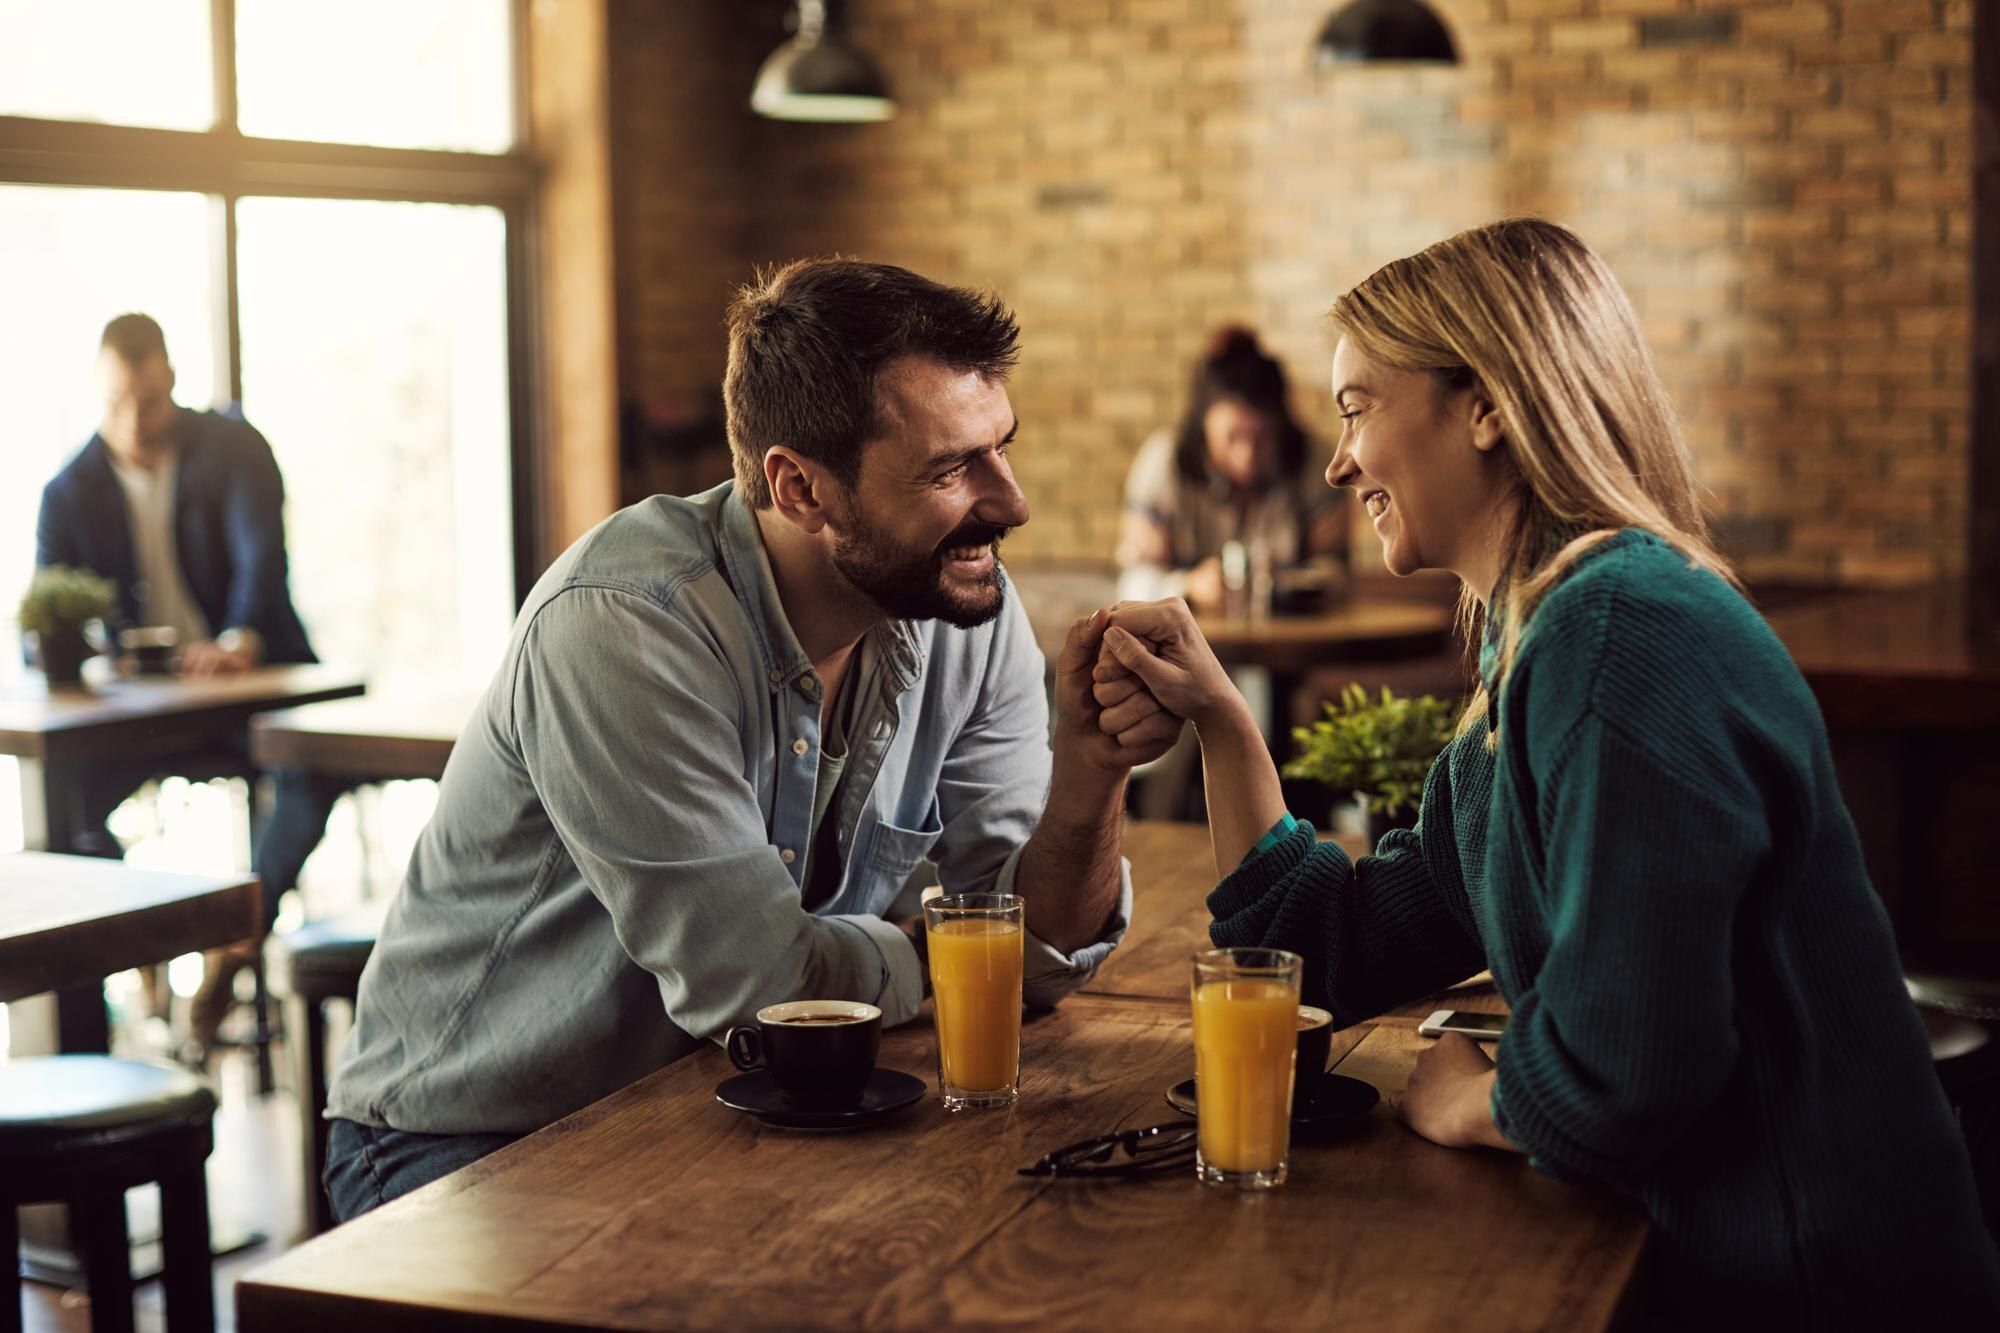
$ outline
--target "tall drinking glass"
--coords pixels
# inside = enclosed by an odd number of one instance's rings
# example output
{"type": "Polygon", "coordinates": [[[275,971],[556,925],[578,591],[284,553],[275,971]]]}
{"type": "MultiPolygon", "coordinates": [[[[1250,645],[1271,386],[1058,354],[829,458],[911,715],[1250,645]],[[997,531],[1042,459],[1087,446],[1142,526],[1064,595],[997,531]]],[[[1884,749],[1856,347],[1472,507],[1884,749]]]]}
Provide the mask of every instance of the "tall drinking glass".
{"type": "Polygon", "coordinates": [[[1283,1183],[1287,1173],[1291,1097],[1296,1052],[1301,960],[1297,954],[1275,949],[1235,948],[1198,952],[1193,956],[1192,999],[1197,1081],[1198,1146],[1197,1174],[1206,1183],[1251,1190],[1271,1188],[1283,1183]]]}
{"type": "Polygon", "coordinates": [[[1018,1097],[1024,935],[1023,900],[1012,894],[960,894],[934,898],[925,904],[928,958],[935,1003],[940,1088],[945,1106],[951,1110],[1011,1105],[1018,1097]]]}

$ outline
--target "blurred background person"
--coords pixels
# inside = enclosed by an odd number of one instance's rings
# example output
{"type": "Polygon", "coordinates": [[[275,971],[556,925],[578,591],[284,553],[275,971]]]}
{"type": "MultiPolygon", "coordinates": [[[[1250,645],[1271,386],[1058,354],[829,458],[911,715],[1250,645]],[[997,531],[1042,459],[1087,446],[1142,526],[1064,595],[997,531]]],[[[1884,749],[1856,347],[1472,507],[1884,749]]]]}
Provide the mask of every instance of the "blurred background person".
{"type": "MultiPolygon", "coordinates": [[[[1317,598],[1340,596],[1348,586],[1348,519],[1345,498],[1323,484],[1324,461],[1290,408],[1288,379],[1281,363],[1266,353],[1248,327],[1218,328],[1193,370],[1186,409],[1176,430],[1156,432],[1143,443],[1127,477],[1117,559],[1121,601],[1182,596],[1198,614],[1263,614],[1276,583],[1317,589],[1317,598]]],[[[1133,803],[1145,818],[1199,818],[1202,811],[1193,737],[1185,736],[1166,757],[1135,771],[1133,803]]],[[[1272,716],[1270,677],[1262,669],[1239,667],[1229,672],[1233,682],[1262,717],[1272,716]]]]}
{"type": "MultiPolygon", "coordinates": [[[[37,531],[37,564],[84,568],[116,584],[120,626],[166,627],[175,631],[181,674],[197,677],[233,674],[264,665],[317,662],[289,593],[281,476],[268,442],[239,417],[184,408],[174,402],[175,376],[159,324],[148,315],[133,313],[111,319],[100,340],[97,370],[105,407],[98,431],[44,489],[37,531]]],[[[265,930],[276,920],[278,904],[323,834],[333,802],[352,784],[280,770],[272,810],[256,841],[252,866],[263,881],[265,930]]],[[[115,858],[123,852],[103,822],[128,795],[157,774],[149,764],[106,761],[86,797],[84,851],[115,858]]],[[[252,946],[212,954],[193,1008],[191,1057],[200,1059],[230,1005],[234,976],[250,959],[252,946]]],[[[247,756],[217,755],[221,770],[247,770],[247,756]]]]}
{"type": "Polygon", "coordinates": [[[1142,445],[1126,481],[1122,527],[1116,555],[1120,599],[1145,600],[1182,595],[1197,612],[1217,613],[1225,605],[1224,550],[1229,542],[1241,543],[1249,562],[1302,583],[1319,583],[1329,594],[1343,592],[1347,581],[1348,519],[1345,501],[1322,484],[1323,461],[1291,410],[1286,373],[1247,327],[1227,326],[1217,331],[1194,368],[1186,410],[1177,430],[1157,432],[1142,445]]]}

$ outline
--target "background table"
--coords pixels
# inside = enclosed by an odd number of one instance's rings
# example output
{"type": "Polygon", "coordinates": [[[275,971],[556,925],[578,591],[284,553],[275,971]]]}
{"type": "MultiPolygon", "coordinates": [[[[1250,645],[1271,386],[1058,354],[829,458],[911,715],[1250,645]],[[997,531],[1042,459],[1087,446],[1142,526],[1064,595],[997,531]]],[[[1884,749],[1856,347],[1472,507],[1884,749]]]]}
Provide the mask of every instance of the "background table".
{"type": "Polygon", "coordinates": [[[254,876],[215,877],[159,872],[102,859],[25,852],[0,857],[0,1003],[59,988],[91,984],[109,973],[255,937],[261,930],[258,883],[254,876]]]}
{"type": "Polygon", "coordinates": [[[460,694],[430,695],[380,694],[267,712],[251,720],[251,754],[260,767],[298,767],[323,774],[373,780],[440,778],[457,737],[476,704],[472,696],[460,694]]]}
{"type": "Polygon", "coordinates": [[[1222,664],[1262,667],[1275,675],[1296,677],[1315,666],[1398,660],[1441,653],[1450,641],[1453,609],[1431,603],[1377,598],[1357,598],[1325,611],[1250,619],[1203,615],[1197,618],[1203,634],[1222,664]]]}
{"type": "MultiPolygon", "coordinates": [[[[182,764],[230,756],[248,764],[247,720],[260,710],[362,693],[365,684],[354,674],[326,666],[278,666],[207,679],[148,677],[100,680],[87,689],[49,690],[38,675],[0,692],[0,753],[20,758],[25,843],[30,850],[73,852],[85,828],[83,792],[92,765],[108,760],[152,762],[164,774],[182,764]]],[[[53,1033],[23,1034],[48,1024],[45,1010],[38,1022],[25,1012],[15,1015],[16,1050],[104,1051],[110,1038],[99,985],[84,983],[59,993],[53,1033]]]]}

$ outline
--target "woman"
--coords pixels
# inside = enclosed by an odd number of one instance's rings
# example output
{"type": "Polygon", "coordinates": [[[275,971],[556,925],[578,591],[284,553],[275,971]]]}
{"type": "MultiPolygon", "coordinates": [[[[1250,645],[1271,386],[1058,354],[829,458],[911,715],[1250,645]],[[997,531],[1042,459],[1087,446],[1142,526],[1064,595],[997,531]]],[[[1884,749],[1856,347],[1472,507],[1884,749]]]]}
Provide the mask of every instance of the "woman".
{"type": "Polygon", "coordinates": [[[2000,1328],[2000,1264],[1978,1217],[1967,1156],[1940,1091],[1834,772],[1812,694],[1705,536],[1687,452],[1627,300],[1604,264],[1564,228],[1514,220],[1473,230],[1384,268],[1335,303],[1334,390],[1344,429],[1326,479],[1362,500],[1395,574],[1440,567],[1458,573],[1481,679],[1458,736],[1430,772],[1417,829],[1387,835],[1356,864],[1286,814],[1264,742],[1180,603],[1115,607],[1098,674],[1102,726],[1114,735],[1156,705],[1193,721],[1203,745],[1219,884],[1209,898],[1216,944],[1282,946],[1307,957],[1311,998],[1350,1024],[1489,967],[1513,1014],[1493,1063],[1469,1040],[1448,1036],[1423,1056],[1398,1109],[1413,1130],[1444,1145],[1523,1151],[1544,1171],[1632,1191],[1655,1219],[1647,1292],[1651,1313],[1670,1326],[2000,1328]]]}
{"type": "Polygon", "coordinates": [[[1198,611],[1218,610],[1226,600],[1222,553],[1231,541],[1242,544],[1247,557],[1275,571],[1309,567],[1322,584],[1337,592],[1345,583],[1347,508],[1317,482],[1307,435],[1291,413],[1285,371],[1246,328],[1226,327],[1217,332],[1195,367],[1187,410],[1176,433],[1158,432],[1143,444],[1127,478],[1124,516],[1117,553],[1121,598],[1185,597],[1198,611]]]}

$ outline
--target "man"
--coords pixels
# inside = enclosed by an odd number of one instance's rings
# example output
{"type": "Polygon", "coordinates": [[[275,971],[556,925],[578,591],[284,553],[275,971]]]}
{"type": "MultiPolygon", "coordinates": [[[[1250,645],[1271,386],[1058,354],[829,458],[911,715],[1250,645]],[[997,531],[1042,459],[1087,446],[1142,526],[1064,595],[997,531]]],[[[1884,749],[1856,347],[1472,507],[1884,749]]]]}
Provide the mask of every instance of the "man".
{"type": "MultiPolygon", "coordinates": [[[[179,407],[172,398],[176,380],[159,324],[144,314],[125,314],[110,321],[101,338],[97,366],[105,410],[97,433],[45,488],[38,521],[37,564],[86,568],[115,583],[122,624],[172,627],[178,634],[181,673],[197,677],[238,673],[258,665],[316,661],[288,591],[282,480],[268,443],[241,418],[179,407]]],[[[297,772],[280,772],[272,815],[259,837],[253,863],[264,883],[265,929],[275,920],[278,902],[323,834],[329,810],[344,786],[297,772]]],[[[122,851],[102,824],[113,808],[155,772],[152,765],[105,761],[87,792],[77,850],[116,857],[122,851]]],[[[233,978],[247,959],[240,953],[215,953],[195,1008],[192,1056],[200,1059],[229,1005],[233,978]]]]}
{"type": "Polygon", "coordinates": [[[441,1176],[696,1049],[767,1004],[797,998],[846,998],[878,1004],[891,1024],[914,1016],[926,990],[920,921],[886,920],[914,867],[930,855],[950,891],[1011,890],[1026,898],[1028,1002],[1050,1004],[1089,978],[1125,930],[1131,896],[1119,850],[1122,794],[1129,768],[1165,750],[1180,726],[1162,713],[1123,747],[1097,730],[1088,679],[1103,632],[1097,619],[1074,626],[1060,660],[1052,745],[1041,656],[1001,571],[996,544],[1029,515],[1007,457],[1018,428],[1005,390],[1018,330],[999,302],[886,266],[835,260],[792,263],[743,292],[731,309],[725,398],[736,480],[690,499],[655,497],[610,517],[561,556],[527,598],[501,668],[454,753],[440,796],[363,978],[357,1017],[332,1087],[328,1187],[337,1214],[349,1218],[441,1176]]]}

